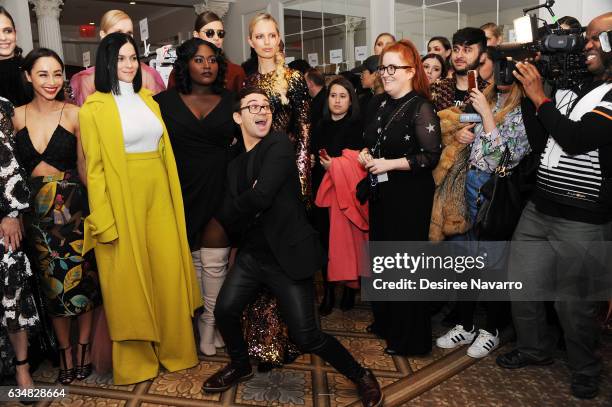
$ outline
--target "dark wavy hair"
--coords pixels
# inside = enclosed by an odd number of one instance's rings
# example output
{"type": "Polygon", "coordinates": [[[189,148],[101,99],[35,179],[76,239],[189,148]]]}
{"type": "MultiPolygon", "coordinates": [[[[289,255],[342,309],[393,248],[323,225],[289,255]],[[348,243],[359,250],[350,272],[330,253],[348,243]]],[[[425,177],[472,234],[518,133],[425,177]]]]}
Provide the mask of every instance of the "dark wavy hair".
{"type": "Polygon", "coordinates": [[[227,63],[221,49],[209,42],[199,38],[193,38],[186,41],[177,48],[177,58],[174,64],[174,68],[176,83],[176,87],[179,92],[183,94],[190,94],[192,90],[192,82],[189,70],[189,62],[196,54],[201,45],[208,46],[214,53],[217,60],[218,68],[217,76],[211,87],[212,91],[216,94],[222,93],[225,87],[225,77],[227,69],[227,63]]]}
{"type": "MultiPolygon", "coordinates": [[[[94,81],[96,90],[105,93],[112,93],[116,95],[120,94],[118,74],[117,68],[118,64],[118,57],[121,47],[129,42],[134,47],[137,59],[140,61],[138,47],[132,36],[119,32],[115,32],[105,36],[100,43],[97,50],[94,81]]],[[[139,92],[142,86],[142,76],[140,63],[138,63],[137,73],[133,80],[132,84],[135,92],[139,92]]]]}
{"type": "MultiPolygon", "coordinates": [[[[33,67],[38,59],[45,57],[50,57],[56,60],[60,64],[62,72],[64,72],[65,68],[64,64],[59,55],[53,50],[46,48],[38,48],[29,52],[23,60],[22,65],[22,71],[31,75],[33,67]]],[[[25,86],[26,99],[28,103],[34,99],[34,90],[32,85],[33,84],[26,80],[24,75],[23,79],[25,86]]],[[[63,87],[54,98],[62,102],[65,98],[63,87]]]]}
{"type": "Polygon", "coordinates": [[[323,120],[329,121],[333,119],[331,119],[331,113],[329,107],[329,95],[331,91],[333,85],[337,85],[341,86],[346,89],[349,95],[351,103],[348,110],[347,115],[349,117],[349,121],[352,122],[360,120],[360,114],[359,101],[354,87],[350,81],[344,77],[340,76],[331,81],[327,88],[325,101],[324,105],[323,116],[323,120]]]}

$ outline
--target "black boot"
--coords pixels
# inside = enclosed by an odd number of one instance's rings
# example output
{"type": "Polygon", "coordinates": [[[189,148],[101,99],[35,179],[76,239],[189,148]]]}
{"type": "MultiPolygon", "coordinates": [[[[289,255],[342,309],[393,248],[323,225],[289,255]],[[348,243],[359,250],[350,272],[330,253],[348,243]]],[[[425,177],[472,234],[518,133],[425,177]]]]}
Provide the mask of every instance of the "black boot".
{"type": "Polygon", "coordinates": [[[346,311],[350,310],[354,307],[355,299],[355,290],[349,287],[345,286],[344,285],[343,291],[342,300],[341,298],[340,308],[342,311],[346,311]]]}
{"type": "Polygon", "coordinates": [[[327,281],[324,281],[324,296],[321,303],[319,307],[319,316],[325,316],[329,315],[332,311],[334,306],[335,300],[335,284],[331,283],[327,281]]]}

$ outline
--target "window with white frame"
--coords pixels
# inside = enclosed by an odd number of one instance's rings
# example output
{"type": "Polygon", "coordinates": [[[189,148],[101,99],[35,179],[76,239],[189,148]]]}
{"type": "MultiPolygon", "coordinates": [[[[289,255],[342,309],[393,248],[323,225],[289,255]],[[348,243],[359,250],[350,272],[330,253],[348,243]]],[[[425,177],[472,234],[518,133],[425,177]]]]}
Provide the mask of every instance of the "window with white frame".
{"type": "Polygon", "coordinates": [[[282,2],[283,13],[285,48],[285,54],[288,61],[296,59],[303,59],[309,62],[311,66],[316,67],[325,73],[336,73],[351,69],[362,60],[368,57],[371,53],[367,43],[367,23],[370,12],[370,0],[291,0],[282,2]]]}
{"type": "Polygon", "coordinates": [[[537,0],[396,0],[395,5],[396,34],[398,38],[407,38],[414,42],[422,54],[426,53],[427,41],[434,36],[444,36],[451,40],[454,32],[463,27],[479,27],[488,22],[492,22],[503,27],[504,33],[504,41],[511,40],[513,19],[523,16],[522,9],[537,4],[537,0]]]}

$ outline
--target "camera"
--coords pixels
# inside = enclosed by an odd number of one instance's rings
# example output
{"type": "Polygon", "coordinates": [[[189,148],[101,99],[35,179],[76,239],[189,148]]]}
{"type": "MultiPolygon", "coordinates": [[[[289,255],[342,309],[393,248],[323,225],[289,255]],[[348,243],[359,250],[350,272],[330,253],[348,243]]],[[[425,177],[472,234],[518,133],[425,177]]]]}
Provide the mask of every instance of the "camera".
{"type": "MultiPolygon", "coordinates": [[[[538,28],[536,17],[532,15],[526,15],[513,21],[518,42],[501,44],[488,50],[494,63],[494,73],[496,83],[502,85],[511,85],[515,80],[513,73],[517,62],[528,60],[536,66],[542,77],[556,89],[566,89],[575,87],[584,81],[589,75],[585,62],[585,56],[583,50],[585,45],[584,28],[564,30],[557,23],[546,25],[538,28]]],[[[547,8],[554,18],[554,14],[550,8],[555,2],[550,0],[544,4],[524,9],[524,13],[543,7],[547,8]]]]}

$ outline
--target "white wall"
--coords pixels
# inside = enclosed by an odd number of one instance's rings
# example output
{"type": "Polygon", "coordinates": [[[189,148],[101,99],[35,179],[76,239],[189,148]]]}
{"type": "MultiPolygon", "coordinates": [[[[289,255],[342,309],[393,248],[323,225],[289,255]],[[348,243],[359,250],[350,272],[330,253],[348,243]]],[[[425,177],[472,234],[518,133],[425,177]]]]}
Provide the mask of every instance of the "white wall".
{"type": "MultiPolygon", "coordinates": [[[[499,20],[498,25],[503,25],[504,31],[504,41],[509,41],[508,35],[508,31],[513,28],[513,20],[523,16],[522,7],[503,9],[500,6],[499,20]]],[[[496,22],[496,11],[473,15],[469,15],[467,19],[467,26],[478,27],[489,22],[496,22]]]]}
{"type": "MultiPolygon", "coordinates": [[[[552,8],[554,13],[559,18],[567,15],[577,18],[583,26],[587,26],[590,21],[595,17],[604,13],[612,11],[612,0],[557,0],[552,8]]],[[[548,23],[552,22],[549,12],[545,9],[539,9],[539,17],[545,19],[548,23]]],[[[544,3],[544,1],[540,0],[540,4],[544,3]]]]}
{"type": "MultiPolygon", "coordinates": [[[[170,10],[158,14],[149,18],[149,33],[150,37],[148,43],[153,44],[150,50],[152,54],[159,45],[168,44],[173,44],[177,45],[184,40],[191,38],[196,15],[194,9],[181,8],[177,10],[170,10]]],[[[61,25],[61,29],[64,57],[66,65],[72,65],[81,66],[83,59],[82,55],[86,51],[90,51],[91,59],[91,64],[94,65],[96,52],[99,41],[99,35],[97,30],[95,37],[87,38],[81,37],[79,33],[79,26],[61,25]]],[[[31,31],[34,38],[34,45],[38,47],[38,28],[34,21],[31,31]]],[[[138,44],[142,45],[139,36],[138,22],[134,22],[135,26],[135,38],[138,44]]]]}
{"type": "MultiPolygon", "coordinates": [[[[426,48],[428,40],[433,36],[446,36],[450,40],[454,32],[457,31],[457,11],[447,11],[432,9],[426,9],[425,29],[423,29],[423,12],[421,8],[417,8],[406,6],[402,4],[396,4],[396,34],[397,38],[406,38],[411,40],[416,46],[422,54],[426,54],[426,48]]],[[[461,27],[467,26],[467,16],[462,13],[459,20],[461,27]]]]}
{"type": "MultiPolygon", "coordinates": [[[[160,15],[149,19],[149,33],[150,37],[149,41],[153,44],[176,44],[191,38],[196,17],[195,9],[191,8],[182,8],[160,15]]],[[[138,31],[137,21],[135,29],[138,31]]],[[[152,45],[151,52],[155,48],[152,45]]]]}
{"type": "MultiPolygon", "coordinates": [[[[229,11],[224,20],[225,27],[228,34],[224,43],[225,52],[232,61],[238,63],[249,57],[249,47],[244,40],[248,35],[248,21],[256,14],[261,11],[268,11],[276,18],[280,25],[282,35],[284,31],[282,15],[285,2],[287,8],[315,11],[321,11],[322,6],[325,12],[365,17],[367,18],[366,30],[359,30],[355,36],[355,45],[368,45],[372,48],[373,38],[380,32],[387,31],[394,32],[393,5],[394,0],[349,0],[348,10],[344,0],[314,0],[303,2],[298,6],[279,0],[241,0],[230,5],[229,11]]],[[[309,47],[315,49],[316,45],[305,45],[305,49],[309,47]]],[[[326,50],[332,49],[326,45],[326,50]]],[[[323,56],[319,55],[320,61],[323,56]]]]}

